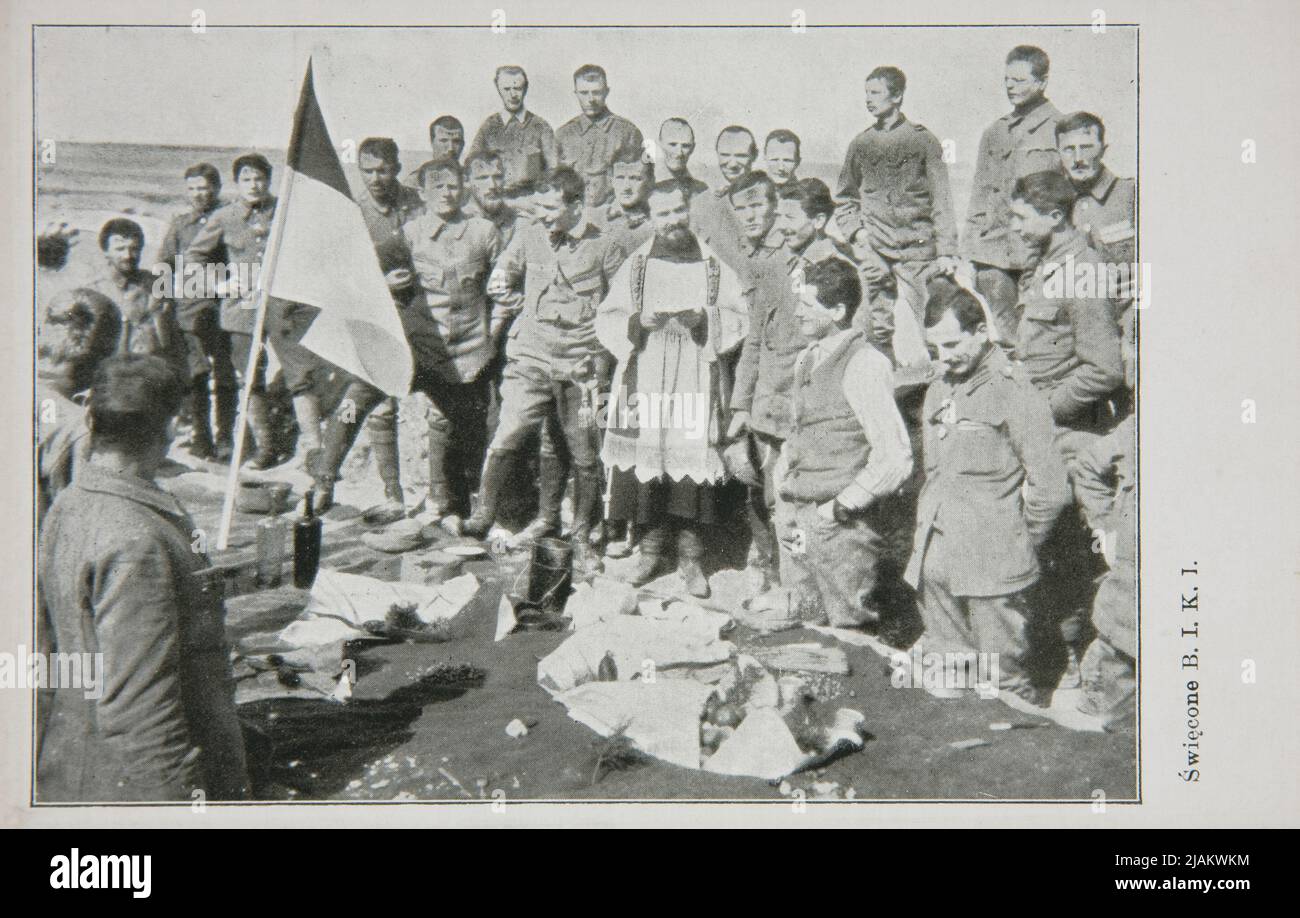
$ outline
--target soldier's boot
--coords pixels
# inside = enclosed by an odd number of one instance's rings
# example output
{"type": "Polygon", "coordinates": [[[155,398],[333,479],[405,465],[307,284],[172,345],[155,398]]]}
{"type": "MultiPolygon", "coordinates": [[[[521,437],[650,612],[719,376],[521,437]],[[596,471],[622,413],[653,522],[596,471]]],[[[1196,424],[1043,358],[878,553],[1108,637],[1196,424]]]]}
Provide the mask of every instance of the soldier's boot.
{"type": "Polygon", "coordinates": [[[461,530],[464,535],[480,539],[484,538],[490,530],[495,521],[500,495],[508,483],[509,475],[515,455],[514,450],[504,451],[489,451],[480,480],[479,504],[471,516],[463,522],[461,530]]]}
{"type": "Polygon", "coordinates": [[[750,578],[756,594],[760,594],[780,585],[778,569],[778,546],[765,505],[762,490],[751,488],[747,508],[747,513],[751,531],[753,550],[753,559],[751,563],[750,578]]]}
{"type": "Polygon", "coordinates": [[[439,424],[431,422],[428,430],[427,445],[429,476],[428,495],[425,504],[426,511],[441,519],[453,512],[456,496],[448,469],[451,433],[450,427],[445,421],[439,424]]]}
{"type": "Polygon", "coordinates": [[[669,531],[666,524],[660,524],[641,531],[639,546],[639,555],[635,566],[626,579],[631,586],[641,586],[656,578],[667,570],[667,560],[665,553],[668,546],[669,531]]]}
{"type": "Polygon", "coordinates": [[[320,407],[318,397],[313,393],[303,393],[293,397],[293,410],[298,429],[297,447],[294,459],[295,463],[309,470],[322,447],[320,407]]]}
{"type": "Polygon", "coordinates": [[[278,455],[274,425],[272,421],[268,396],[263,392],[254,392],[250,394],[248,405],[248,425],[255,440],[255,452],[249,464],[253,469],[262,470],[277,465],[278,455]]]}
{"type": "Polygon", "coordinates": [[[319,449],[315,450],[307,465],[307,470],[314,480],[316,513],[323,514],[334,506],[334,490],[343,462],[358,436],[361,425],[352,412],[334,411],[328,419],[319,449]]]}
{"type": "Polygon", "coordinates": [[[215,410],[216,428],[214,438],[214,458],[223,462],[229,461],[233,451],[233,431],[238,409],[238,390],[232,386],[223,386],[219,384],[215,390],[215,410]]]}
{"type": "Polygon", "coordinates": [[[384,485],[385,501],[365,511],[363,517],[367,523],[388,524],[404,518],[406,513],[400,475],[400,460],[396,432],[385,418],[376,424],[377,419],[373,417],[367,422],[373,455],[379,476],[384,485]]]}
{"type": "Polygon", "coordinates": [[[602,478],[598,468],[584,469],[578,468],[574,476],[574,527],[571,539],[573,550],[573,572],[576,579],[589,579],[603,571],[603,564],[599,553],[591,543],[592,522],[600,505],[602,486],[602,478]]]}
{"type": "Polygon", "coordinates": [[[539,508],[537,517],[527,525],[520,534],[521,540],[532,540],[549,536],[558,536],[562,528],[561,507],[568,476],[568,463],[553,454],[541,453],[539,465],[539,508]]]}
{"type": "Polygon", "coordinates": [[[214,458],[215,451],[210,420],[211,409],[209,387],[209,375],[205,374],[192,379],[189,400],[192,428],[187,450],[196,459],[207,460],[214,458]]]}
{"type": "Polygon", "coordinates": [[[711,593],[707,578],[700,564],[704,554],[703,541],[694,526],[688,523],[683,525],[678,536],[678,572],[682,578],[685,590],[689,595],[699,598],[708,598],[711,593]]]}

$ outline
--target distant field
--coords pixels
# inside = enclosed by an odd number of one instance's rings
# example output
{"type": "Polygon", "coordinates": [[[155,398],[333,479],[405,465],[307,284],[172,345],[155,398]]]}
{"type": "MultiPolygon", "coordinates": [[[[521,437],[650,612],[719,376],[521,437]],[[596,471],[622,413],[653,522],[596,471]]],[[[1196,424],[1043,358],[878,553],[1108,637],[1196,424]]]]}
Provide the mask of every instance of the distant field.
{"type": "MultiPolygon", "coordinates": [[[[231,163],[244,149],[218,147],[62,142],[55,149],[55,163],[38,164],[36,228],[60,219],[80,228],[82,236],[59,283],[74,283],[98,271],[100,264],[93,237],[101,225],[112,216],[128,214],[142,224],[146,234],[145,264],[151,261],[159,239],[170,217],[185,206],[183,172],[190,164],[208,161],[219,169],[228,190],[234,186],[229,174],[231,163]]],[[[951,181],[959,220],[964,211],[970,187],[969,168],[963,162],[951,167],[951,181]]],[[[833,190],[840,163],[804,162],[799,174],[824,180],[833,190]]],[[[692,170],[711,186],[721,181],[708,152],[700,152],[692,160],[692,170]]],[[[426,150],[408,150],[401,153],[405,172],[422,162],[428,155],[426,150]]],[[[282,150],[260,149],[278,171],[286,159],[282,150]]],[[[360,177],[353,165],[345,167],[355,193],[360,191],[360,177]]],[[[277,186],[278,175],[273,177],[272,188],[277,186]]]]}

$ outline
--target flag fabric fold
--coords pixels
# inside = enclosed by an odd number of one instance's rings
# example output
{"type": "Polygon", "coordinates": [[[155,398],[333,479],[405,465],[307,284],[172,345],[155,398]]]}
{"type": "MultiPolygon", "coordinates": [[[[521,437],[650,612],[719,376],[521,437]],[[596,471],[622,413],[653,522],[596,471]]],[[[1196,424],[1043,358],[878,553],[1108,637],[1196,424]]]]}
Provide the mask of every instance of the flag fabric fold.
{"type": "Polygon", "coordinates": [[[307,349],[394,397],[408,393],[413,366],[409,345],[360,209],[352,199],[341,162],[332,143],[315,93],[312,67],[309,61],[295,118],[287,161],[287,174],[276,217],[281,223],[266,291],[270,296],[316,306],[320,311],[299,344],[307,349]]]}

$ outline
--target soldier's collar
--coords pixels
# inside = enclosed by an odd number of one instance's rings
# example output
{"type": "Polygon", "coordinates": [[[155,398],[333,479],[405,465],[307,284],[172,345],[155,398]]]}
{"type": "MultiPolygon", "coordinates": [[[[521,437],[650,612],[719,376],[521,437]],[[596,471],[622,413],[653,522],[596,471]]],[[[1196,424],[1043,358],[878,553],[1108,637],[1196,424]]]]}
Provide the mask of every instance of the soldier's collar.
{"type": "Polygon", "coordinates": [[[869,129],[884,132],[892,131],[906,124],[908,119],[902,111],[898,111],[895,123],[888,127],[881,127],[879,122],[875,121],[870,125],[869,129]]]}
{"type": "Polygon", "coordinates": [[[467,226],[467,221],[462,211],[458,211],[447,220],[431,212],[426,212],[426,233],[429,238],[436,238],[444,231],[454,239],[459,239],[463,236],[467,226]]]}
{"type": "Polygon", "coordinates": [[[838,253],[834,245],[828,237],[822,236],[813,240],[803,252],[799,254],[798,258],[804,261],[815,263],[830,257],[836,257],[838,253]]]}
{"type": "Polygon", "coordinates": [[[634,227],[639,226],[649,219],[648,207],[644,204],[631,210],[627,210],[617,203],[612,203],[607,211],[607,220],[626,219],[629,226],[634,227]]]}
{"type": "Polygon", "coordinates": [[[1117,181],[1117,177],[1103,164],[1098,176],[1086,193],[1100,203],[1104,203],[1117,181]]]}
{"type": "Polygon", "coordinates": [[[584,113],[579,113],[579,126],[581,133],[585,134],[593,127],[603,130],[608,130],[613,121],[612,114],[607,108],[599,118],[592,118],[584,113]]]}
{"type": "Polygon", "coordinates": [[[1014,110],[1006,116],[1010,126],[1015,126],[1022,122],[1027,124],[1031,130],[1035,129],[1051,117],[1055,109],[1046,97],[1042,97],[1037,104],[1022,113],[1018,113],[1014,110]]]}
{"type": "Polygon", "coordinates": [[[577,225],[565,233],[556,236],[546,232],[544,226],[542,229],[551,247],[557,251],[563,246],[573,247],[579,242],[593,234],[598,234],[599,230],[595,223],[585,214],[577,225]]]}
{"type": "Polygon", "coordinates": [[[1087,248],[1087,240],[1082,233],[1073,227],[1067,227],[1065,231],[1055,245],[1045,251],[1040,263],[1045,268],[1051,265],[1061,266],[1067,258],[1079,255],[1087,248]]]}
{"type": "Polygon", "coordinates": [[[1005,354],[995,345],[991,345],[989,350],[969,376],[958,385],[969,396],[989,382],[999,377],[1010,376],[1010,365],[1007,361],[1005,354]]]}
{"type": "Polygon", "coordinates": [[[508,127],[511,120],[517,121],[521,125],[525,124],[530,114],[526,107],[522,107],[518,113],[510,113],[503,108],[498,113],[503,125],[508,127]]]}
{"type": "Polygon", "coordinates": [[[79,466],[72,486],[87,491],[112,495],[148,506],[162,513],[177,517],[183,517],[185,512],[176,499],[153,483],[137,477],[116,473],[89,463],[79,466]]]}
{"type": "Polygon", "coordinates": [[[191,207],[186,213],[188,220],[192,224],[201,221],[209,217],[221,207],[222,202],[217,198],[210,207],[203,211],[198,211],[191,207]]]}

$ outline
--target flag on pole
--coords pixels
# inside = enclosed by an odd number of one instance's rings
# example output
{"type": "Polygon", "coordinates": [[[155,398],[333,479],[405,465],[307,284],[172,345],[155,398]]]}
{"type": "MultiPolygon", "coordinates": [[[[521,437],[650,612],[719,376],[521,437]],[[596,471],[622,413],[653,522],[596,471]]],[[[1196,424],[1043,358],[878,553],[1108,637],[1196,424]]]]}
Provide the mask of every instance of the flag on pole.
{"type": "Polygon", "coordinates": [[[393,397],[407,394],[413,369],[411,352],[361,211],[351,197],[343,169],[330,137],[315,93],[312,66],[309,60],[295,117],[287,161],[287,171],[276,219],[280,223],[278,245],[265,291],[271,296],[314,306],[321,310],[299,344],[393,397]]]}

